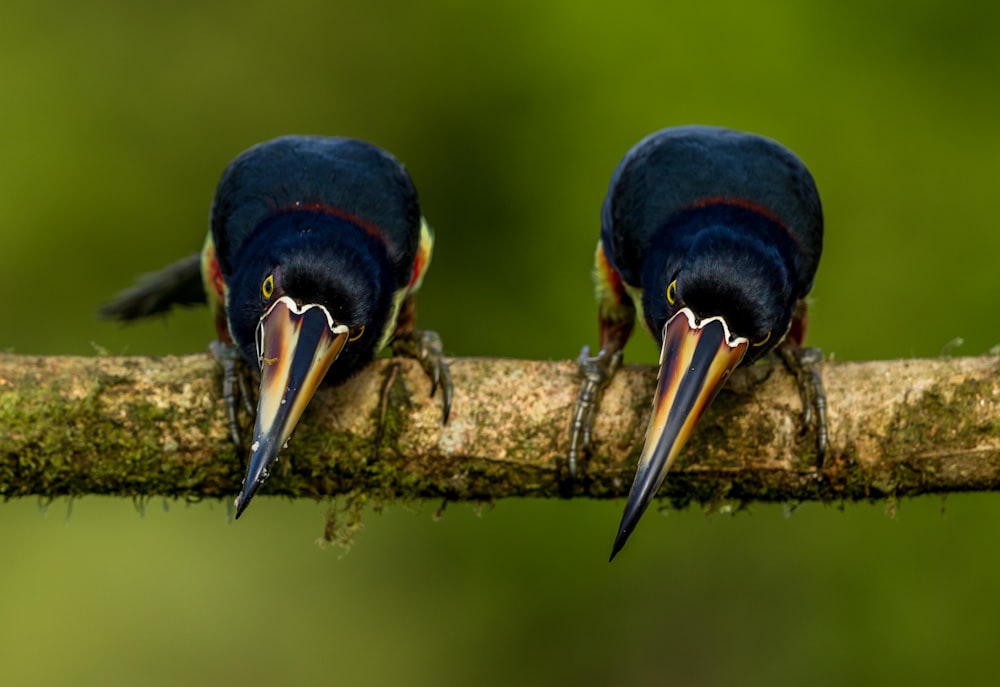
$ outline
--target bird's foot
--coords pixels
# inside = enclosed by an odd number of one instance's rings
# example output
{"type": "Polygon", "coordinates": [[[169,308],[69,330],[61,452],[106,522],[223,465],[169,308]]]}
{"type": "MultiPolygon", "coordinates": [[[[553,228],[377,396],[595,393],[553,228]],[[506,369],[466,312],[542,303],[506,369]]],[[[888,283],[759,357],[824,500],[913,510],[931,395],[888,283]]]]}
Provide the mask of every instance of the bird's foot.
{"type": "Polygon", "coordinates": [[[622,350],[610,351],[603,349],[595,356],[590,356],[590,346],[584,346],[578,359],[578,367],[583,378],[580,388],[570,427],[570,444],[567,456],[567,465],[570,488],[575,481],[582,458],[589,454],[594,416],[601,394],[622,363],[622,350]]]}
{"type": "Polygon", "coordinates": [[[823,354],[820,348],[804,348],[792,345],[783,345],[778,347],[777,352],[788,370],[795,376],[803,407],[803,423],[799,434],[804,435],[815,425],[816,441],[816,467],[823,467],[828,443],[827,403],[821,375],[817,366],[823,361],[823,354]]]}
{"type": "Polygon", "coordinates": [[[246,413],[252,420],[256,414],[251,388],[250,371],[238,348],[234,344],[217,341],[211,342],[210,349],[222,371],[222,384],[223,398],[226,408],[230,433],[237,450],[242,451],[244,447],[240,435],[238,407],[241,402],[246,413]]]}
{"type": "Polygon", "coordinates": [[[443,348],[440,336],[435,332],[427,330],[413,330],[400,334],[393,340],[392,345],[393,352],[397,355],[403,355],[417,359],[431,380],[432,386],[430,395],[433,397],[438,389],[441,388],[443,412],[442,424],[447,424],[453,397],[453,389],[449,367],[443,353],[443,348]]]}

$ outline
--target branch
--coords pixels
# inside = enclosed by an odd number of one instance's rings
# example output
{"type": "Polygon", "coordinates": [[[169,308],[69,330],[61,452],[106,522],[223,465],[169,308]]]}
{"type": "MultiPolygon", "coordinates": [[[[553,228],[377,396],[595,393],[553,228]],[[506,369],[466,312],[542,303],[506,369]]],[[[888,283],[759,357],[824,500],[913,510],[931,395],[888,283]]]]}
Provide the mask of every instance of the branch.
{"type": "MultiPolygon", "coordinates": [[[[661,493],[675,502],[840,500],[1000,488],[1000,357],[825,364],[821,366],[829,403],[830,448],[822,470],[812,465],[814,435],[800,436],[801,403],[791,377],[779,364],[738,370],[702,420],[661,493]]],[[[451,361],[455,395],[450,424],[441,428],[438,400],[429,398],[429,383],[416,362],[399,359],[381,360],[340,388],[319,391],[262,493],[314,498],[347,492],[379,500],[399,498],[491,499],[510,496],[559,496],[571,411],[579,385],[575,363],[461,358],[451,361]]],[[[232,498],[241,483],[244,459],[230,444],[213,360],[208,354],[160,358],[0,356],[0,493],[5,497],[97,494],[232,498]]],[[[629,486],[642,443],[655,382],[653,367],[622,368],[605,394],[594,430],[594,452],[574,493],[599,498],[624,496],[629,486]]]]}

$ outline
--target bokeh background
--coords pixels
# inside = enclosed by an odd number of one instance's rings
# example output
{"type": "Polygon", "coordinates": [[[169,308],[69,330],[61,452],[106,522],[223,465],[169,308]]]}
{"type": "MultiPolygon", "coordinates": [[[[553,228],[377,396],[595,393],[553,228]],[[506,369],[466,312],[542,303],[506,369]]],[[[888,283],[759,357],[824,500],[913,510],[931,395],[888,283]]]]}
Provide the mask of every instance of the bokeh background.
{"type": "MultiPolygon", "coordinates": [[[[383,145],[408,164],[439,240],[422,296],[420,322],[441,332],[449,354],[567,359],[597,338],[589,274],[601,202],[614,164],[639,137],[664,126],[698,121],[748,129],[780,139],[806,160],[820,185],[828,222],[826,250],[814,293],[810,340],[841,360],[984,353],[999,342],[996,206],[1000,171],[1000,4],[979,2],[834,0],[764,2],[337,2],[185,1],[166,3],[7,0],[0,14],[0,348],[36,355],[155,354],[203,352],[213,333],[203,310],[127,329],[95,320],[97,304],[140,274],[199,248],[217,175],[234,155],[257,141],[290,132],[352,135],[383,145]]],[[[369,515],[351,553],[318,547],[325,505],[260,497],[237,527],[221,503],[180,504],[91,498],[42,504],[30,499],[0,504],[0,666],[8,685],[341,684],[612,684],[755,685],[994,684],[1000,620],[1000,498],[992,494],[903,500],[890,518],[884,504],[756,506],[733,517],[691,510],[648,516],[615,564],[605,562],[622,503],[507,500],[486,506],[412,504],[369,515]]],[[[638,336],[626,352],[632,362],[655,360],[653,344],[638,336]]]]}

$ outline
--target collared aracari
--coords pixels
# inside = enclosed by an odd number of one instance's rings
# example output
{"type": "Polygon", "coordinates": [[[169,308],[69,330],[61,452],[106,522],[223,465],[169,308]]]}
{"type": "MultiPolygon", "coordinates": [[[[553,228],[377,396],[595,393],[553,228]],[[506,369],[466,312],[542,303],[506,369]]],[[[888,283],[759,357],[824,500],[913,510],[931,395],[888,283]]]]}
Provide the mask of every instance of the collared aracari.
{"type": "Polygon", "coordinates": [[[821,380],[802,346],[807,314],[804,299],[812,287],[822,248],[823,223],[821,203],[813,178],[799,158],[776,141],[757,135],[711,126],[685,126],[662,130],[643,139],[627,153],[615,169],[602,209],[601,238],[597,245],[594,274],[599,307],[600,353],[592,358],[586,346],[579,357],[583,379],[572,424],[568,459],[570,476],[575,476],[579,459],[589,450],[591,426],[600,394],[621,362],[623,349],[637,317],[661,347],[658,382],[645,442],[610,558],[619,552],[662,483],[697,422],[733,370],[775,349],[797,377],[804,400],[806,424],[816,423],[818,461],[822,461],[826,441],[825,406],[821,380]]]}
{"type": "Polygon", "coordinates": [[[450,376],[437,334],[414,329],[414,294],[420,286],[431,256],[433,235],[421,212],[417,192],[406,169],[394,156],[371,144],[348,137],[286,136],[258,144],[239,155],[223,172],[211,209],[210,230],[202,250],[144,278],[101,308],[101,316],[126,321],[170,311],[171,307],[207,301],[214,316],[217,338],[211,347],[223,369],[224,394],[233,440],[241,448],[236,395],[255,419],[246,476],[235,504],[238,519],[266,478],[320,382],[339,384],[367,365],[384,346],[418,358],[432,379],[432,396],[440,385],[443,402],[443,421],[447,422],[452,396],[450,376]],[[259,372],[260,384],[256,412],[250,400],[247,371],[259,372]]]}

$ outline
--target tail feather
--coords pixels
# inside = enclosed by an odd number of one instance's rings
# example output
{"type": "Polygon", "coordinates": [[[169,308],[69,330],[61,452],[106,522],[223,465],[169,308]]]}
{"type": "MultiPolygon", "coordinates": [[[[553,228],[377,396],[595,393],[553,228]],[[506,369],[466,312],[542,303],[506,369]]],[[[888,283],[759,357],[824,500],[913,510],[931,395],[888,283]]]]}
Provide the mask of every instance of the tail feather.
{"type": "Polygon", "coordinates": [[[179,260],[156,272],[142,275],[134,285],[122,291],[100,307],[97,314],[102,318],[127,322],[169,312],[175,306],[188,306],[202,304],[207,302],[201,271],[201,254],[195,253],[179,260]]]}

